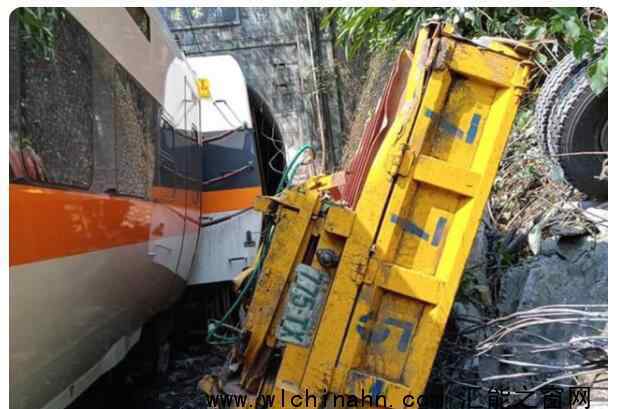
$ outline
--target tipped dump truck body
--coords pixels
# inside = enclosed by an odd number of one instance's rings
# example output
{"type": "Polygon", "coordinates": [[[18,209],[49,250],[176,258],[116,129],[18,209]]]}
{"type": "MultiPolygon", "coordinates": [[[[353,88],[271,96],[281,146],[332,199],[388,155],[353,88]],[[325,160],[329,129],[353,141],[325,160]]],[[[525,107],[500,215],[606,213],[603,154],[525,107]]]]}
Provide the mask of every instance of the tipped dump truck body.
{"type": "MultiPolygon", "coordinates": [[[[391,407],[402,407],[405,396],[418,397],[424,390],[483,211],[527,80],[529,65],[525,58],[530,49],[518,44],[490,40],[483,46],[455,36],[449,26],[429,24],[419,32],[413,53],[404,50],[396,70],[403,78],[388,93],[387,112],[366,143],[378,148],[359,150],[373,154],[369,166],[359,165],[347,172],[347,182],[356,184],[357,198],[349,203],[331,200],[332,177],[315,177],[274,197],[261,197],[255,205],[271,222],[272,236],[263,246],[254,273],[258,275],[241,340],[236,344],[235,356],[242,366],[237,377],[230,376],[201,384],[210,393],[218,386],[225,390],[241,391],[257,399],[258,394],[275,396],[274,407],[290,406],[293,395],[317,396],[327,408],[326,393],[358,397],[383,396],[391,407]]],[[[305,402],[299,407],[313,407],[313,402],[305,402]]]]}

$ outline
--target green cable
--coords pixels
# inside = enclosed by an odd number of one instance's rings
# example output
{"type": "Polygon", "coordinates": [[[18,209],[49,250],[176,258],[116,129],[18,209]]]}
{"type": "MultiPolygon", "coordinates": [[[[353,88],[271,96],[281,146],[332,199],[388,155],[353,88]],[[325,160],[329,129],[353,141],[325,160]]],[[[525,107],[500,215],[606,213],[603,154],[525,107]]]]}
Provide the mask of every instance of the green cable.
{"type": "Polygon", "coordinates": [[[304,152],[310,149],[311,150],[314,148],[309,144],[303,144],[300,148],[291,161],[284,170],[283,175],[281,179],[277,188],[276,194],[281,193],[285,187],[291,183],[294,177],[297,170],[301,163],[297,163],[297,162],[304,152]]]}
{"type": "Polygon", "coordinates": [[[273,229],[268,225],[266,236],[258,261],[250,275],[248,280],[241,290],[237,298],[229,309],[225,313],[223,317],[219,320],[213,319],[208,320],[208,331],[207,342],[214,344],[225,344],[234,343],[237,341],[237,337],[225,337],[227,336],[217,334],[217,330],[222,326],[228,329],[232,329],[239,334],[241,330],[225,323],[232,313],[240,304],[242,300],[252,286],[254,281],[261,269],[263,261],[269,249],[273,229]],[[214,341],[213,338],[214,338],[220,341],[214,341]]]}
{"type": "MultiPolygon", "coordinates": [[[[222,345],[236,343],[239,339],[241,332],[239,328],[225,323],[226,322],[248,292],[259,274],[266,256],[268,253],[274,230],[272,225],[266,227],[266,233],[261,251],[256,264],[247,281],[239,293],[237,298],[220,320],[212,319],[208,319],[207,337],[206,339],[208,343],[222,345]],[[227,330],[238,333],[234,336],[229,336],[216,333],[222,327],[227,330]]],[[[311,145],[305,143],[294,156],[290,163],[285,168],[275,194],[278,195],[292,182],[298,169],[301,164],[297,162],[306,150],[313,149],[311,145]]]]}

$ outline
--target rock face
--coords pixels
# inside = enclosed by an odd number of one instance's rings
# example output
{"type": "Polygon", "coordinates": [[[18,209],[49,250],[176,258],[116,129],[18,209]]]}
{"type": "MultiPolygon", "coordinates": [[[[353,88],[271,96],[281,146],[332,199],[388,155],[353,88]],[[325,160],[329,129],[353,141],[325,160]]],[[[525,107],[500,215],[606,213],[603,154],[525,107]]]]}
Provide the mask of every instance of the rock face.
{"type": "Polygon", "coordinates": [[[599,232],[594,235],[582,235],[550,237],[542,242],[540,254],[522,265],[516,266],[508,270],[502,278],[498,307],[500,315],[507,315],[518,311],[527,310],[538,306],[554,304],[607,304],[608,297],[608,223],[599,222],[598,218],[608,220],[608,211],[600,208],[590,208],[583,213],[593,221],[599,232]]]}
{"type": "MultiPolygon", "coordinates": [[[[554,226],[548,231],[559,232],[540,241],[538,254],[521,265],[510,268],[502,278],[497,307],[500,317],[528,311],[538,307],[553,305],[563,309],[577,309],[593,314],[600,314],[599,319],[581,316],[567,323],[558,320],[552,315],[537,317],[548,321],[527,328],[527,332],[513,335],[508,341],[513,345],[508,352],[519,361],[559,368],[590,365],[594,368],[603,367],[602,361],[609,359],[606,354],[608,336],[606,331],[607,309],[598,305],[608,305],[608,211],[604,208],[592,207],[581,211],[584,219],[592,224],[594,234],[589,234],[589,230],[574,228],[570,226],[554,226]],[[537,353],[525,343],[552,345],[562,344],[564,348],[537,353]]],[[[579,384],[591,384],[602,378],[608,378],[607,371],[577,377],[579,384]]],[[[601,402],[606,400],[606,393],[601,389],[592,389],[591,394],[592,401],[601,402]]],[[[515,368],[500,366],[497,373],[529,371],[529,368],[515,368]]],[[[565,370],[546,377],[560,376],[565,370]]],[[[563,379],[561,383],[570,383],[572,379],[563,379]]],[[[602,383],[595,386],[602,387],[602,383]]]]}
{"type": "MultiPolygon", "coordinates": [[[[543,305],[556,304],[606,304],[608,300],[608,242],[604,240],[599,240],[586,236],[567,241],[568,248],[567,252],[558,251],[556,255],[546,256],[538,256],[523,265],[514,267],[507,271],[502,281],[498,308],[501,315],[505,315],[543,305]]],[[[566,244],[558,242],[557,247],[566,246],[566,244]]]]}
{"type": "MultiPolygon", "coordinates": [[[[500,388],[513,391],[534,388],[550,379],[566,374],[569,368],[574,373],[580,372],[579,364],[598,370],[591,375],[577,376],[577,383],[584,385],[596,382],[609,376],[603,370],[607,361],[606,305],[608,300],[608,213],[606,205],[589,207],[578,204],[569,204],[546,216],[528,235],[529,247],[533,254],[495,277],[493,271],[487,280],[487,251],[491,251],[490,238],[483,227],[479,230],[466,266],[465,273],[452,313],[451,324],[440,349],[440,359],[434,368],[433,385],[443,383],[447,378],[488,388],[500,388]]],[[[606,400],[602,390],[591,390],[591,398],[594,403],[606,400]]],[[[464,394],[464,388],[450,385],[447,398],[464,394]]],[[[528,404],[542,405],[542,394],[538,392],[528,404]]],[[[561,385],[574,384],[569,376],[556,383],[561,385]]],[[[487,394],[478,399],[478,405],[486,407],[487,394]]],[[[568,390],[564,387],[561,399],[566,402],[568,390]]]]}
{"type": "Polygon", "coordinates": [[[487,260],[488,242],[484,220],[480,224],[469,256],[466,263],[463,281],[453,308],[452,315],[460,334],[465,337],[477,343],[481,338],[482,334],[474,329],[478,322],[486,319],[482,306],[491,304],[490,296],[490,292],[486,275],[487,269],[487,260]]]}
{"type": "Polygon", "coordinates": [[[487,240],[485,223],[484,218],[479,226],[472,248],[465,267],[466,274],[470,272],[484,276],[484,281],[486,281],[487,260],[488,240],[487,240]]]}

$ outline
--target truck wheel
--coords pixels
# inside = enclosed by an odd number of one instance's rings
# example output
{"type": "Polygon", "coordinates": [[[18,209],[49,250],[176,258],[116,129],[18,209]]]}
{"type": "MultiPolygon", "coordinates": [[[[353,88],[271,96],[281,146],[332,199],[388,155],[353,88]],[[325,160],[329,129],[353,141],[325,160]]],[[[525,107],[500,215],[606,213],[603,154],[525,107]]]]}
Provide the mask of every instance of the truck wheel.
{"type": "Polygon", "coordinates": [[[550,141],[548,137],[548,130],[549,120],[553,108],[559,99],[558,96],[566,84],[573,76],[576,72],[580,71],[587,62],[578,62],[571,52],[565,57],[555,66],[546,79],[542,87],[539,95],[536,101],[535,112],[535,128],[536,134],[540,143],[548,154],[553,155],[556,153],[555,144],[550,141]]]}
{"type": "Polygon", "coordinates": [[[608,181],[597,179],[602,172],[604,162],[607,158],[608,148],[608,88],[598,95],[591,90],[585,70],[581,70],[575,74],[571,81],[564,87],[563,92],[557,92],[558,100],[551,110],[547,132],[547,139],[554,144],[556,157],[564,172],[564,176],[575,188],[593,198],[601,200],[607,200],[608,194],[608,181]]]}

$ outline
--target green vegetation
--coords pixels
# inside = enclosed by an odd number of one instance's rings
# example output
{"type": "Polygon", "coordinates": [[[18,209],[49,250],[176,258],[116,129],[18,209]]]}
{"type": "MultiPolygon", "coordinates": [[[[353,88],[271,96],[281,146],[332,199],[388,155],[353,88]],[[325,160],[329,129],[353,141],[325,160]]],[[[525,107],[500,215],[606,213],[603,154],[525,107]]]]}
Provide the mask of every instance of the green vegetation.
{"type": "Polygon", "coordinates": [[[14,11],[18,20],[20,36],[20,40],[28,47],[33,50],[33,54],[49,60],[54,58],[55,42],[54,28],[58,20],[64,18],[64,9],[55,7],[21,7],[14,11]]]}
{"type": "Polygon", "coordinates": [[[336,21],[336,34],[338,43],[343,47],[348,58],[352,58],[361,51],[376,51],[412,39],[420,24],[433,17],[439,17],[453,24],[461,34],[467,37],[498,36],[521,40],[528,40],[537,46],[538,52],[535,58],[536,69],[535,79],[541,79],[549,72],[551,67],[571,50],[578,59],[590,57],[593,61],[588,70],[593,90],[599,92],[608,85],[608,17],[602,9],[596,8],[516,8],[512,7],[492,8],[464,7],[434,8],[385,8],[367,7],[365,8],[334,8],[327,10],[323,22],[324,26],[336,21]]]}

